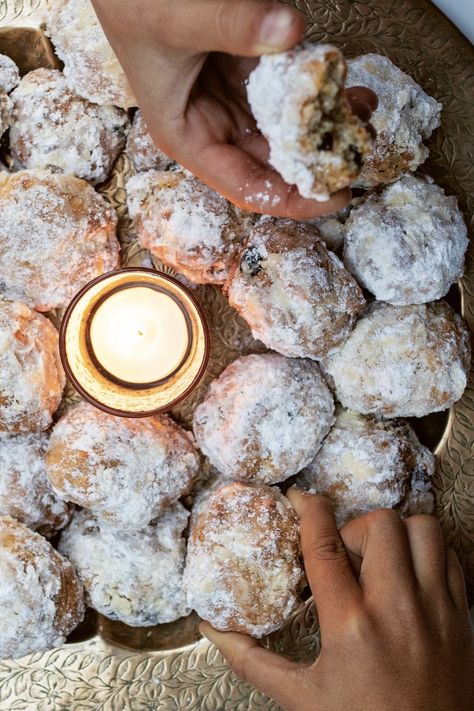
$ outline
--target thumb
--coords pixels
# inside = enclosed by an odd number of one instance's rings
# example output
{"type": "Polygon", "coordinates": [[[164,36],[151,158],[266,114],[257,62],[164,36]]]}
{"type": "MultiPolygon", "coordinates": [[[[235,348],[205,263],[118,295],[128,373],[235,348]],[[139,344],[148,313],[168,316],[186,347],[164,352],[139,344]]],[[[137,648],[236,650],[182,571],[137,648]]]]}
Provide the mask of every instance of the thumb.
{"type": "Polygon", "coordinates": [[[233,632],[219,632],[206,622],[200,624],[200,632],[217,647],[226,660],[235,675],[273,699],[287,711],[294,706],[296,699],[301,698],[304,665],[297,664],[266,649],[262,648],[256,640],[246,635],[233,632]]]}
{"type": "Polygon", "coordinates": [[[295,9],[276,2],[263,2],[259,0],[181,0],[178,4],[173,0],[168,0],[161,8],[158,32],[159,38],[175,49],[192,54],[214,51],[249,57],[258,56],[262,54],[283,51],[292,47],[302,39],[305,24],[303,15],[295,9]]]}

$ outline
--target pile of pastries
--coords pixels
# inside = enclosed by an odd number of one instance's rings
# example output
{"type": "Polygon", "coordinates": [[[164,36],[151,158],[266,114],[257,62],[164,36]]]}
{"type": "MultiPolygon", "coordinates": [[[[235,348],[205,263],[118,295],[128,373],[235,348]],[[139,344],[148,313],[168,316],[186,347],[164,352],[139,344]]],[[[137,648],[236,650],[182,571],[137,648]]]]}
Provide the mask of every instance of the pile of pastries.
{"type": "Polygon", "coordinates": [[[284,54],[264,57],[249,79],[248,97],[259,127],[269,142],[271,164],[306,196],[320,199],[349,182],[367,190],[342,212],[307,223],[250,214],[236,208],[156,148],[129,87],[88,0],[54,0],[45,27],[65,70],[38,69],[21,77],[12,60],[0,56],[0,124],[9,153],[0,182],[0,657],[15,657],[61,644],[83,617],[85,605],[130,626],[147,626],[171,622],[195,610],[219,629],[243,631],[260,637],[280,628],[300,603],[305,582],[297,516],[283,492],[290,483],[331,497],[340,524],[377,507],[394,507],[404,515],[433,510],[431,481],[436,461],[405,419],[447,409],[462,396],[470,363],[469,338],[465,323],[442,299],[463,273],[468,233],[455,199],[416,170],[429,154],[423,142],[440,123],[441,105],[384,56],[370,54],[345,62],[336,47],[308,44],[284,54]],[[192,283],[218,286],[268,351],[236,358],[213,383],[195,411],[192,433],[165,415],[135,420],[116,418],[81,402],[58,416],[65,380],[58,353],[58,333],[47,312],[65,307],[73,295],[93,277],[120,266],[117,214],[95,187],[107,179],[120,152],[126,150],[136,174],[127,183],[128,209],[139,244],[192,283]],[[343,84],[373,88],[379,100],[371,120],[377,134],[374,140],[348,107],[343,84]]]}

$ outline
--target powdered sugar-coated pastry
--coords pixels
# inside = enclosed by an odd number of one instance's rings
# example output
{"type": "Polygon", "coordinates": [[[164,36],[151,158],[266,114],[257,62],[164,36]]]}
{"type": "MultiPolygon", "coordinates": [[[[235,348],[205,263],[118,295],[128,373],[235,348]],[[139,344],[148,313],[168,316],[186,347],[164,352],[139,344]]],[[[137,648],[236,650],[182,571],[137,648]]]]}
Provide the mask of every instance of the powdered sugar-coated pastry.
{"type": "Polygon", "coordinates": [[[20,300],[40,311],[66,306],[79,289],[92,279],[119,266],[119,244],[116,238],[117,216],[114,209],[85,181],[74,177],[37,170],[26,170],[11,174],[0,173],[0,262],[1,266],[0,289],[8,298],[20,300]]]}
{"type": "Polygon", "coordinates": [[[127,184],[128,207],[141,245],[166,264],[174,268],[194,283],[211,283],[222,284],[228,275],[230,267],[243,240],[246,222],[250,219],[230,203],[188,172],[180,171],[159,171],[152,170],[134,175],[127,184]]]}
{"type": "Polygon", "coordinates": [[[314,227],[285,219],[274,219],[266,217],[259,220],[234,265],[225,287],[230,303],[243,317],[251,327],[253,335],[270,348],[286,356],[319,359],[339,349],[349,335],[365,303],[361,289],[334,254],[327,250],[314,227]]]}
{"type": "Polygon", "coordinates": [[[352,412],[341,410],[338,414],[333,428],[324,441],[321,448],[310,465],[299,474],[295,483],[305,489],[329,496],[335,506],[337,521],[340,526],[359,515],[378,508],[398,508],[408,495],[414,477],[418,482],[422,477],[428,486],[435,467],[435,456],[425,447],[421,445],[412,429],[407,423],[394,421],[381,421],[352,412]]]}
{"type": "Polygon", "coordinates": [[[137,110],[134,117],[130,131],[127,138],[126,147],[127,153],[137,171],[146,171],[151,169],[164,170],[170,166],[173,162],[170,158],[163,153],[155,144],[149,132],[141,111],[137,110]]]}
{"type": "Polygon", "coordinates": [[[423,143],[440,124],[440,116],[442,105],[424,92],[422,88],[409,76],[392,63],[387,57],[376,54],[367,54],[348,61],[347,87],[358,86],[366,87],[377,93],[378,105],[370,120],[376,132],[376,138],[372,150],[363,167],[357,183],[363,187],[371,187],[381,183],[388,183],[397,179],[400,175],[408,170],[414,171],[428,156],[429,150],[423,143]]]}
{"type": "Polygon", "coordinates": [[[299,523],[296,513],[289,502],[277,488],[235,482],[215,490],[201,500],[193,512],[184,579],[189,606],[218,630],[243,632],[259,638],[280,628],[299,603],[304,577],[300,556],[299,523]]]}
{"type": "Polygon", "coordinates": [[[99,105],[112,104],[126,109],[136,105],[136,100],[126,77],[103,31],[90,0],[49,0],[49,8],[45,15],[46,33],[50,38],[57,54],[64,64],[64,74],[70,86],[81,96],[99,105]]]}
{"type": "Polygon", "coordinates": [[[397,305],[409,305],[433,301],[445,296],[452,284],[463,275],[465,254],[468,243],[467,229],[454,197],[448,197],[431,179],[406,174],[398,181],[370,194],[353,210],[346,224],[346,239],[344,247],[344,262],[346,267],[356,278],[360,284],[373,293],[378,300],[397,305]]]}
{"type": "Polygon", "coordinates": [[[132,626],[149,626],[171,622],[189,613],[182,584],[186,545],[182,534],[187,524],[188,511],[178,502],[163,512],[157,520],[136,532],[124,531],[103,522],[90,512],[83,510],[76,513],[67,529],[62,533],[59,545],[60,552],[72,563],[85,590],[86,603],[107,617],[132,626]]]}
{"type": "Polygon", "coordinates": [[[123,529],[136,530],[144,527],[166,507],[188,492],[199,471],[199,458],[190,435],[167,416],[159,416],[136,419],[114,417],[82,402],[65,414],[54,427],[46,456],[47,471],[56,494],[61,498],[91,510],[105,520],[123,529]]]}
{"type": "Polygon", "coordinates": [[[346,72],[346,64],[340,51],[331,45],[306,43],[283,53],[264,55],[249,77],[247,89],[248,99],[258,127],[268,141],[270,148],[270,163],[282,176],[287,183],[296,185],[302,196],[322,201],[328,200],[331,193],[349,185],[358,177],[365,158],[370,153],[371,141],[361,121],[352,113],[343,89],[346,72]]]}
{"type": "Polygon", "coordinates": [[[13,156],[22,167],[58,170],[86,179],[95,184],[102,182],[106,179],[115,160],[125,144],[126,134],[129,128],[129,120],[126,112],[112,105],[100,106],[78,96],[68,85],[65,76],[60,71],[41,68],[28,73],[11,95],[14,105],[10,135],[10,146],[13,156]]]}
{"type": "Polygon", "coordinates": [[[462,396],[466,385],[470,361],[469,332],[462,319],[444,302],[398,307],[382,303],[374,303],[357,325],[340,351],[324,361],[324,369],[334,382],[337,398],[346,407],[361,413],[381,415],[385,417],[421,417],[430,413],[447,409],[462,396]]]}
{"type": "Polygon", "coordinates": [[[204,400],[195,410],[193,428],[198,446],[225,478],[247,480],[269,484],[281,481],[295,474],[311,461],[319,448],[333,421],[334,404],[332,396],[322,377],[319,367],[314,361],[289,358],[273,353],[239,357],[212,383],[204,400]]]}
{"type": "Polygon", "coordinates": [[[13,102],[11,98],[5,93],[0,91],[0,136],[2,136],[9,128],[12,120],[13,102]]]}
{"type": "Polygon", "coordinates": [[[65,384],[65,376],[61,365],[58,344],[58,333],[51,322],[22,303],[0,301],[0,432],[15,434],[46,430],[50,426],[53,414],[59,406],[65,384]]]}
{"type": "Polygon", "coordinates": [[[34,652],[41,652],[63,644],[66,638],[83,618],[84,612],[83,592],[72,565],[43,538],[9,516],[0,518],[0,659],[18,658],[34,652]]]}
{"type": "Polygon", "coordinates": [[[16,63],[8,56],[0,53],[0,91],[9,94],[20,82],[20,73],[16,63]]]}
{"type": "Polygon", "coordinates": [[[46,473],[44,455],[47,447],[48,437],[43,433],[34,433],[30,434],[10,436],[0,435],[0,516],[9,515],[40,534],[49,537],[65,526],[69,520],[72,513],[73,507],[55,496],[46,473]]]}

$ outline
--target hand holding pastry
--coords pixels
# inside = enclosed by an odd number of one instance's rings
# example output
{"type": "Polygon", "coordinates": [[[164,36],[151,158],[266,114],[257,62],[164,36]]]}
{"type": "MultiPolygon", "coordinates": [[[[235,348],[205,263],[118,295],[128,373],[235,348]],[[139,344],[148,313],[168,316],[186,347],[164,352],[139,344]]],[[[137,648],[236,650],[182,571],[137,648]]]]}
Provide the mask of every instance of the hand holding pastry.
{"type": "Polygon", "coordinates": [[[416,516],[403,521],[393,510],[378,510],[351,522],[338,532],[330,505],[325,498],[301,493],[293,489],[288,493],[299,514],[306,573],[315,598],[321,627],[322,651],[316,662],[309,666],[298,665],[263,648],[253,639],[242,634],[217,632],[206,622],[201,629],[220,649],[237,675],[273,698],[288,711],[397,711],[402,708],[417,711],[429,709],[467,711],[474,705],[474,683],[472,675],[474,660],[474,643],[461,567],[453,550],[446,550],[439,525],[432,516],[416,516]]]}
{"type": "MultiPolygon", "coordinates": [[[[259,56],[289,49],[302,39],[304,24],[303,16],[294,9],[275,3],[256,0],[187,0],[178,4],[165,0],[143,0],[138,13],[135,3],[129,1],[118,4],[112,0],[93,0],[94,6],[110,41],[127,74],[154,140],[162,151],[239,207],[267,214],[304,219],[335,211],[343,207],[350,197],[346,188],[334,193],[328,201],[320,203],[304,198],[268,164],[268,143],[257,129],[246,97],[246,81],[259,56]]],[[[367,90],[350,91],[350,101],[365,121],[368,109],[367,90]]]]}

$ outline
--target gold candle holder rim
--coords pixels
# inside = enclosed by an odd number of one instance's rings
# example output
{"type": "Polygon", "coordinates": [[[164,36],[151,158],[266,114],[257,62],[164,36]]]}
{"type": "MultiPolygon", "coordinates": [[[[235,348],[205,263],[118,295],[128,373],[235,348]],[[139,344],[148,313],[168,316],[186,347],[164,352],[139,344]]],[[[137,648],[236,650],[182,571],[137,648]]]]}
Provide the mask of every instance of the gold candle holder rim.
{"type": "Polygon", "coordinates": [[[136,418],[149,417],[166,413],[185,399],[194,390],[206,371],[210,356],[211,339],[209,326],[202,306],[189,289],[177,279],[159,270],[146,267],[126,267],[121,269],[111,270],[95,278],[87,283],[76,293],[65,310],[59,329],[59,350],[61,362],[66,375],[76,391],[89,403],[95,407],[113,416],[136,418]],[[157,275],[162,279],[171,283],[179,289],[183,290],[187,297],[191,301],[199,316],[203,330],[204,340],[204,354],[200,367],[192,381],[180,395],[166,405],[146,412],[120,410],[109,406],[92,397],[77,379],[69,364],[66,346],[66,333],[71,316],[78,302],[91,288],[110,277],[126,273],[139,273],[157,275]]]}

